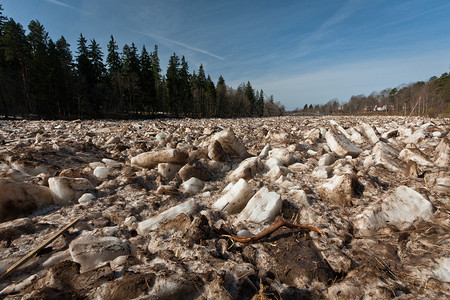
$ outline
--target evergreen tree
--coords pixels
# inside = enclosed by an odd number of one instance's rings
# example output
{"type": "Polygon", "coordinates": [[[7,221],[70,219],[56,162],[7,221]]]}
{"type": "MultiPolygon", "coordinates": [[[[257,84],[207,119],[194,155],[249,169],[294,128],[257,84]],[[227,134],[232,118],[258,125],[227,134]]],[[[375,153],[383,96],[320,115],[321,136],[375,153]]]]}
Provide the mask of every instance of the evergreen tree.
{"type": "Polygon", "coordinates": [[[194,89],[194,102],[196,103],[197,109],[197,113],[199,113],[202,117],[206,117],[206,108],[205,97],[206,79],[205,72],[202,64],[201,64],[198,71],[198,74],[194,83],[195,88],[194,89]]]}
{"type": "Polygon", "coordinates": [[[249,102],[249,112],[250,116],[254,116],[256,109],[255,96],[253,88],[250,82],[248,81],[246,86],[245,89],[245,95],[249,102]]]}
{"type": "Polygon", "coordinates": [[[217,104],[217,112],[216,116],[218,117],[222,117],[226,116],[227,112],[226,110],[227,106],[226,91],[226,87],[224,78],[220,75],[216,86],[217,104]]]}
{"type": "Polygon", "coordinates": [[[1,3],[0,5],[0,36],[3,36],[3,29],[4,23],[8,20],[6,16],[3,15],[3,8],[1,3]]]}
{"type": "Polygon", "coordinates": [[[142,106],[139,100],[139,80],[140,66],[139,59],[136,46],[132,42],[131,47],[125,44],[123,48],[123,58],[124,86],[124,93],[126,96],[126,101],[129,111],[131,111],[135,114],[142,110],[142,106]]]}
{"type": "Polygon", "coordinates": [[[110,74],[110,75],[121,70],[122,66],[122,62],[118,50],[119,48],[114,39],[113,35],[111,35],[111,39],[108,44],[107,51],[108,49],[108,53],[106,61],[108,66],[108,70],[110,74]]]}
{"type": "Polygon", "coordinates": [[[184,114],[190,114],[193,112],[192,103],[192,97],[190,85],[190,77],[188,64],[184,56],[183,56],[181,60],[181,68],[179,71],[179,80],[180,90],[181,96],[180,94],[182,104],[181,105],[181,109],[184,114]]]}
{"type": "Polygon", "coordinates": [[[90,105],[91,115],[98,117],[103,116],[103,107],[105,91],[104,81],[104,77],[106,73],[106,68],[103,62],[103,54],[100,46],[95,39],[92,39],[88,47],[88,57],[90,62],[92,75],[91,80],[93,81],[90,83],[91,89],[90,100],[90,105]]]}
{"type": "Polygon", "coordinates": [[[106,61],[108,69],[108,77],[110,89],[108,105],[108,112],[123,112],[124,108],[123,93],[123,84],[122,71],[123,65],[119,51],[118,53],[119,48],[114,38],[112,34],[109,42],[107,47],[108,53],[106,61]]]}
{"type": "Polygon", "coordinates": [[[49,103],[51,97],[48,93],[50,86],[49,77],[41,75],[46,73],[49,67],[48,52],[48,34],[45,30],[44,26],[39,23],[39,21],[34,20],[28,25],[29,33],[27,36],[28,43],[31,51],[30,70],[30,94],[32,106],[32,111],[37,113],[39,117],[47,114],[52,116],[55,112],[54,103],[49,103]]]}
{"type": "Polygon", "coordinates": [[[168,101],[167,105],[168,105],[169,112],[174,113],[178,115],[180,111],[181,100],[180,85],[179,71],[180,67],[180,62],[178,57],[175,52],[169,59],[169,65],[167,69],[166,77],[166,81],[168,94],[168,101]]]}
{"type": "Polygon", "coordinates": [[[57,53],[52,53],[49,45],[49,53],[51,58],[56,57],[57,61],[57,65],[54,76],[55,85],[57,102],[58,112],[61,117],[68,118],[72,118],[72,113],[75,109],[75,105],[72,101],[73,87],[73,76],[72,71],[73,67],[72,54],[70,48],[70,46],[62,35],[55,43],[55,52],[57,53]]]}
{"type": "Polygon", "coordinates": [[[214,83],[209,75],[208,76],[205,83],[205,100],[207,108],[207,111],[206,116],[208,117],[215,116],[217,112],[216,91],[214,83]]]}
{"type": "Polygon", "coordinates": [[[88,47],[88,57],[92,68],[93,76],[93,77],[96,83],[102,80],[105,74],[106,70],[106,68],[103,62],[103,53],[102,53],[100,45],[97,43],[95,39],[92,39],[90,44],[88,47]]]}
{"type": "Polygon", "coordinates": [[[5,117],[8,117],[8,106],[11,104],[7,102],[7,91],[6,87],[8,75],[8,71],[5,59],[4,58],[4,45],[3,40],[4,32],[3,28],[4,24],[7,20],[6,16],[3,16],[3,9],[0,3],[0,107],[1,111],[5,117]]]}
{"type": "Polygon", "coordinates": [[[2,39],[4,59],[9,71],[8,79],[10,79],[7,85],[12,92],[9,92],[11,109],[12,113],[32,113],[32,107],[29,92],[29,73],[30,51],[28,42],[26,38],[24,29],[20,23],[16,23],[11,17],[3,26],[3,35],[2,39]],[[21,93],[17,93],[16,91],[21,91],[21,93]]]}
{"type": "Polygon", "coordinates": [[[154,79],[154,90],[155,94],[154,96],[155,102],[155,106],[156,110],[162,110],[163,107],[162,102],[163,104],[162,97],[162,89],[160,61],[158,55],[158,47],[159,46],[155,45],[154,50],[151,54],[152,67],[154,79]]]}
{"type": "Polygon", "coordinates": [[[262,117],[264,113],[264,93],[262,89],[261,89],[257,97],[256,98],[256,114],[258,117],[262,117]]]}
{"type": "Polygon", "coordinates": [[[142,92],[142,100],[145,111],[149,112],[153,112],[156,108],[156,97],[155,82],[155,78],[153,72],[152,62],[151,57],[144,45],[140,57],[140,84],[142,92]]]}
{"type": "Polygon", "coordinates": [[[93,87],[93,72],[90,60],[89,59],[89,53],[86,39],[81,33],[78,40],[76,64],[78,77],[76,93],[77,105],[77,109],[78,117],[81,118],[87,117],[91,112],[89,99],[91,95],[91,91],[93,87]]]}

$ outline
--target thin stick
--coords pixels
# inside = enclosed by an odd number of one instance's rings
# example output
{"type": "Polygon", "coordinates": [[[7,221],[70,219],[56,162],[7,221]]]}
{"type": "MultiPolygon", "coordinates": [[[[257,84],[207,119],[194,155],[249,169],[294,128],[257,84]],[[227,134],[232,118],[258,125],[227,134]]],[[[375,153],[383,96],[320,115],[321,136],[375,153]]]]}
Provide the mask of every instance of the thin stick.
{"type": "Polygon", "coordinates": [[[61,229],[45,241],[32,251],[23,257],[9,268],[6,271],[0,278],[0,280],[2,280],[8,276],[11,272],[15,270],[26,262],[30,259],[39,251],[47,246],[51,243],[62,234],[66,231],[77,222],[80,218],[81,217],[78,217],[63,228],[61,229]]]}
{"type": "Polygon", "coordinates": [[[269,235],[281,227],[285,226],[286,227],[293,229],[301,229],[313,231],[317,232],[322,235],[325,233],[322,230],[312,226],[304,225],[300,225],[291,223],[285,220],[279,220],[279,221],[275,223],[258,234],[248,237],[241,237],[243,238],[233,235],[222,235],[223,237],[227,237],[237,242],[246,243],[254,242],[259,240],[269,235]]]}

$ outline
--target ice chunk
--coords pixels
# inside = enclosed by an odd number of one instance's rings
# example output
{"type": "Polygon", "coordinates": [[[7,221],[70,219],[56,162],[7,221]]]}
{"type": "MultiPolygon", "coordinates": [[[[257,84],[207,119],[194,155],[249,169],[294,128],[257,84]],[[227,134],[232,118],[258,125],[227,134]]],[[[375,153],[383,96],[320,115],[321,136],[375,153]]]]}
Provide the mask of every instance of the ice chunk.
{"type": "Polygon", "coordinates": [[[318,162],[318,166],[328,166],[332,164],[336,159],[333,154],[327,153],[322,156],[321,157],[318,162]]]}
{"type": "Polygon", "coordinates": [[[14,218],[18,216],[30,213],[37,208],[55,204],[56,199],[49,188],[22,182],[17,182],[5,179],[0,179],[0,223],[6,220],[14,218]]]}
{"type": "Polygon", "coordinates": [[[56,197],[55,203],[61,205],[66,205],[72,203],[76,200],[80,198],[83,194],[94,188],[90,181],[84,178],[57,177],[53,177],[48,180],[49,186],[51,190],[56,197]]]}
{"type": "Polygon", "coordinates": [[[170,180],[174,178],[177,172],[181,169],[182,165],[170,163],[162,163],[158,164],[158,173],[163,177],[170,180]]]}
{"type": "Polygon", "coordinates": [[[265,166],[267,170],[269,170],[273,168],[275,166],[283,166],[283,164],[279,159],[272,157],[271,157],[265,162],[265,166]]]}
{"type": "Polygon", "coordinates": [[[83,204],[88,203],[94,200],[95,200],[96,197],[91,193],[87,193],[83,194],[78,200],[78,203],[83,204]]]}
{"type": "Polygon", "coordinates": [[[238,167],[229,175],[229,179],[232,181],[237,181],[240,179],[251,179],[255,176],[257,172],[261,171],[264,168],[260,158],[258,157],[251,157],[242,161],[238,167]]]}
{"type": "Polygon", "coordinates": [[[418,149],[415,145],[411,145],[411,147],[406,148],[401,151],[399,155],[400,158],[407,162],[408,161],[413,161],[420,165],[424,166],[433,167],[434,165],[428,157],[418,149]]]}
{"type": "Polygon", "coordinates": [[[113,168],[118,167],[122,164],[121,163],[116,161],[116,160],[105,158],[103,158],[102,161],[104,163],[110,168],[113,168]]]}
{"type": "Polygon", "coordinates": [[[217,200],[212,206],[213,209],[230,213],[236,213],[242,210],[246,205],[249,199],[253,196],[254,192],[250,185],[245,180],[240,178],[237,183],[233,185],[231,189],[217,200]]]}
{"type": "Polygon", "coordinates": [[[362,128],[365,136],[370,144],[375,145],[379,140],[373,128],[373,127],[368,124],[364,123],[362,123],[362,128]]]}
{"type": "Polygon", "coordinates": [[[450,164],[450,143],[448,139],[449,138],[443,138],[439,144],[436,148],[435,153],[435,164],[440,167],[448,167],[450,164]]]}
{"type": "Polygon", "coordinates": [[[109,168],[104,166],[99,166],[95,168],[93,173],[94,175],[95,176],[100,179],[106,179],[108,177],[109,173],[109,168]]]}
{"type": "Polygon", "coordinates": [[[333,130],[329,130],[325,135],[326,140],[328,145],[333,152],[340,156],[344,156],[350,155],[353,157],[357,157],[362,151],[359,147],[352,143],[349,139],[344,136],[340,135],[333,130]]]}
{"type": "Polygon", "coordinates": [[[270,151],[269,152],[269,156],[277,159],[287,166],[293,163],[294,163],[295,158],[294,160],[293,152],[292,154],[288,149],[277,148],[275,148],[270,151]]]}
{"type": "Polygon", "coordinates": [[[183,191],[187,194],[196,194],[200,192],[203,188],[205,184],[204,183],[203,181],[194,177],[191,177],[190,179],[181,184],[181,187],[183,191]]]}
{"type": "Polygon", "coordinates": [[[377,203],[369,207],[356,217],[355,225],[362,232],[369,232],[372,230],[376,230],[388,224],[393,225],[402,230],[408,228],[414,221],[421,219],[426,220],[430,219],[434,211],[434,206],[419,193],[408,187],[404,186],[401,186],[396,189],[394,194],[388,197],[379,203],[377,203]]]}
{"type": "Polygon", "coordinates": [[[450,281],[450,257],[443,257],[438,260],[438,266],[433,272],[434,275],[438,280],[449,283],[450,281]]]}
{"type": "Polygon", "coordinates": [[[81,265],[81,272],[85,272],[93,269],[98,265],[104,262],[110,261],[121,255],[135,255],[136,251],[134,246],[126,240],[123,240],[113,236],[102,237],[94,236],[89,234],[85,234],[72,241],[69,246],[69,250],[73,260],[81,265]]]}
{"type": "Polygon", "coordinates": [[[318,188],[319,194],[322,198],[334,203],[338,205],[347,206],[352,206],[352,198],[360,195],[361,191],[361,186],[354,174],[349,174],[348,173],[341,175],[336,175],[323,184],[318,188]]]}
{"type": "Polygon", "coordinates": [[[211,142],[218,141],[222,147],[224,152],[231,157],[236,157],[244,159],[250,156],[245,147],[237,138],[234,133],[232,129],[227,129],[217,133],[212,137],[211,142]]]}
{"type": "Polygon", "coordinates": [[[139,223],[137,230],[138,234],[145,235],[161,226],[163,224],[168,222],[176,217],[180,214],[190,215],[196,210],[197,206],[193,198],[189,200],[169,209],[157,215],[139,223]]]}
{"type": "Polygon", "coordinates": [[[183,149],[167,149],[169,150],[164,150],[148,152],[142,153],[136,156],[131,159],[131,164],[139,166],[145,168],[150,168],[155,166],[161,163],[166,163],[183,164],[187,162],[189,155],[187,151],[183,149]]]}
{"type": "Polygon", "coordinates": [[[263,187],[250,199],[245,207],[239,215],[236,222],[248,221],[257,223],[268,222],[272,221],[280,212],[282,204],[281,196],[275,192],[269,192],[268,187],[263,187]]]}
{"type": "Polygon", "coordinates": [[[386,143],[380,141],[373,147],[372,152],[373,158],[375,165],[381,165],[387,169],[393,172],[402,172],[404,168],[400,165],[398,161],[399,151],[392,147],[386,143]]]}

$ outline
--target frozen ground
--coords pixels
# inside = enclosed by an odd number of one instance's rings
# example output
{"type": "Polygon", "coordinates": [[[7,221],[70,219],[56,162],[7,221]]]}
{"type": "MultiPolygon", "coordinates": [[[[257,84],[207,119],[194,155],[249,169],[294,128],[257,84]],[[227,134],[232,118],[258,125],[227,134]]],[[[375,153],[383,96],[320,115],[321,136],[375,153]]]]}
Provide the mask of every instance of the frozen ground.
{"type": "Polygon", "coordinates": [[[80,221],[26,263],[0,280],[0,298],[20,299],[252,299],[327,299],[442,299],[450,297],[450,145],[448,137],[450,120],[391,117],[285,117],[281,118],[224,120],[79,121],[0,121],[0,274],[62,227],[80,216],[80,221]],[[250,243],[234,242],[228,235],[244,237],[259,233],[281,219],[297,224],[314,226],[324,233],[282,227],[260,240],[250,243]]]}

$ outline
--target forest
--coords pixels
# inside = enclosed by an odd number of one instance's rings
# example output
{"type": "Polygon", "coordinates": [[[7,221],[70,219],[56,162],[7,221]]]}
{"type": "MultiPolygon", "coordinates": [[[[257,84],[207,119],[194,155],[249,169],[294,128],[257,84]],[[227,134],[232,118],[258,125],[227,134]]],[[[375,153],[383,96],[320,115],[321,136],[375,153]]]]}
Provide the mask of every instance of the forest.
{"type": "Polygon", "coordinates": [[[374,92],[369,95],[355,95],[350,98],[349,101],[341,104],[337,99],[333,99],[322,105],[317,105],[307,104],[301,109],[297,108],[294,113],[334,114],[380,114],[380,113],[392,115],[442,117],[450,117],[450,73],[444,73],[439,77],[433,76],[427,82],[421,81],[409,84],[405,84],[395,88],[388,88],[378,92],[374,92]]]}
{"type": "Polygon", "coordinates": [[[89,40],[81,33],[77,41],[77,50],[73,56],[70,47],[63,35],[55,42],[38,20],[30,21],[27,32],[21,24],[5,16],[0,4],[0,115],[5,118],[64,119],[129,118],[149,118],[157,116],[182,117],[230,117],[273,116],[282,115],[285,109],[279,102],[275,102],[273,96],[266,96],[262,90],[255,90],[250,82],[243,83],[235,89],[227,85],[223,77],[219,77],[216,84],[205,72],[202,64],[197,71],[190,72],[187,60],[184,56],[180,57],[173,53],[169,60],[166,74],[162,74],[157,45],[150,52],[145,46],[139,51],[134,43],[124,45],[121,51],[112,34],[104,55],[101,45],[94,39],[89,40]]]}

